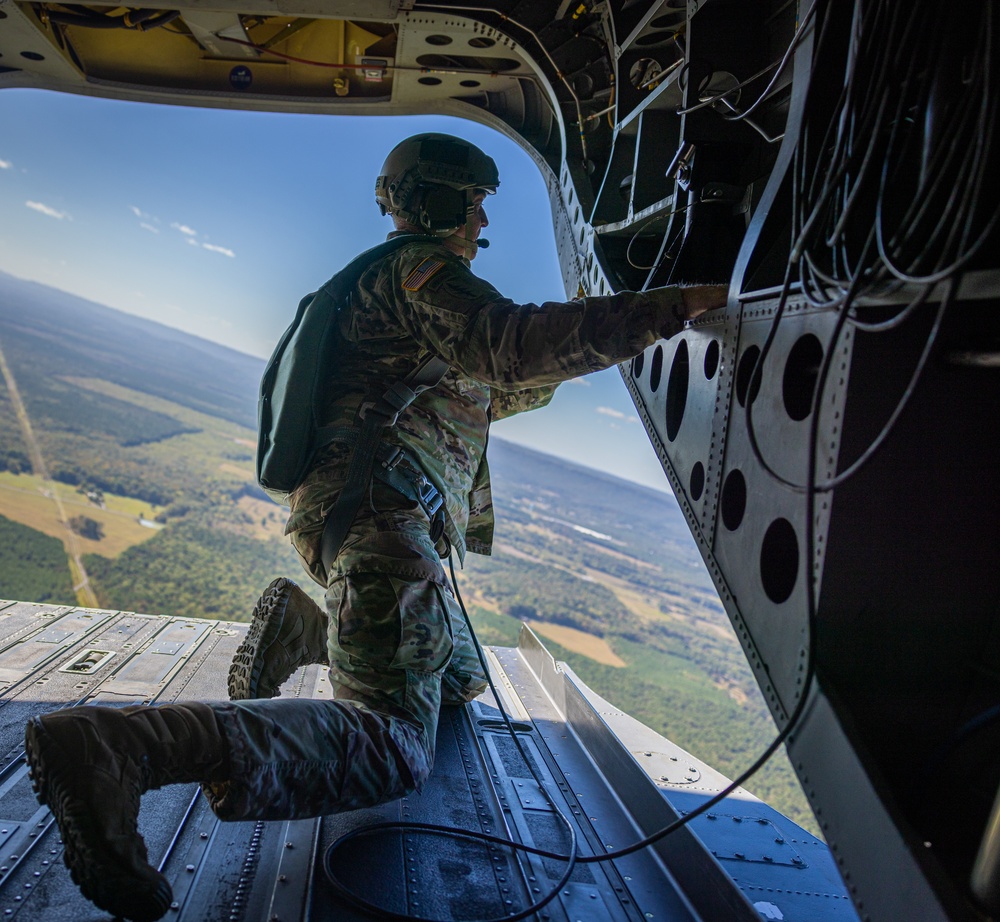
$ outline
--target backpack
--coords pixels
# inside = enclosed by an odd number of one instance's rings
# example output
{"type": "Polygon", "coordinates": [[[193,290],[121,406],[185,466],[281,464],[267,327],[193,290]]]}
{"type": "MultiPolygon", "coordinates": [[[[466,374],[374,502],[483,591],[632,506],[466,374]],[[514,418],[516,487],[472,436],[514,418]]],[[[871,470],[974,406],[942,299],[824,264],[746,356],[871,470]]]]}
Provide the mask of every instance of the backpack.
{"type": "MultiPolygon", "coordinates": [[[[409,234],[389,239],[356,257],[317,291],[301,300],[293,321],[281,337],[265,369],[260,386],[258,405],[258,437],[256,455],[256,476],[259,484],[273,500],[287,505],[287,496],[302,482],[318,450],[334,439],[317,424],[316,412],[335,369],[340,338],[338,318],[366,267],[414,240],[429,239],[423,235],[409,234]]],[[[368,432],[363,442],[365,450],[376,445],[384,428],[394,423],[397,414],[423,390],[438,383],[448,367],[444,361],[428,355],[404,381],[388,381],[386,392],[374,412],[366,412],[364,427],[368,432]]]]}

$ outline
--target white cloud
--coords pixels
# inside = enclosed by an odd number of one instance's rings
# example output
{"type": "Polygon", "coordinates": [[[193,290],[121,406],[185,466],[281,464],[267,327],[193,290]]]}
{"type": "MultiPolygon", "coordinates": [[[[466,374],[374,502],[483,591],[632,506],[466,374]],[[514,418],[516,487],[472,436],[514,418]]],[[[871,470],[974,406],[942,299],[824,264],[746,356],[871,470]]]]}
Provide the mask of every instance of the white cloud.
{"type": "Polygon", "coordinates": [[[638,418],[635,416],[629,415],[610,407],[602,406],[598,406],[595,410],[597,413],[611,417],[618,420],[624,420],[630,423],[638,422],[638,418]]]}
{"type": "Polygon", "coordinates": [[[198,241],[190,237],[185,239],[190,246],[198,247],[199,245],[198,241]]]}
{"type": "Polygon", "coordinates": [[[140,222],[140,227],[158,235],[160,232],[158,228],[145,222],[140,222]]]}
{"type": "MultiPolygon", "coordinates": [[[[160,219],[153,215],[144,211],[135,205],[128,205],[129,209],[137,219],[144,223],[141,226],[151,225],[160,223],[160,219]]],[[[174,226],[177,227],[176,223],[174,226]]]]}
{"type": "Polygon", "coordinates": [[[13,164],[9,161],[4,160],[0,159],[0,169],[8,169],[12,168],[13,164]]]}
{"type": "Polygon", "coordinates": [[[588,388],[592,386],[591,382],[582,377],[579,377],[570,379],[563,383],[577,386],[588,387],[588,388]]]}
{"type": "Polygon", "coordinates": [[[235,253],[231,249],[224,247],[203,242],[202,247],[210,251],[222,254],[231,258],[235,258],[235,253]]]}
{"type": "Polygon", "coordinates": [[[68,212],[63,212],[39,202],[31,201],[26,201],[25,206],[46,215],[57,219],[62,220],[69,217],[68,212]]]}
{"type": "Polygon", "coordinates": [[[191,237],[197,236],[197,231],[196,231],[188,226],[174,221],[170,226],[186,236],[191,237]]]}

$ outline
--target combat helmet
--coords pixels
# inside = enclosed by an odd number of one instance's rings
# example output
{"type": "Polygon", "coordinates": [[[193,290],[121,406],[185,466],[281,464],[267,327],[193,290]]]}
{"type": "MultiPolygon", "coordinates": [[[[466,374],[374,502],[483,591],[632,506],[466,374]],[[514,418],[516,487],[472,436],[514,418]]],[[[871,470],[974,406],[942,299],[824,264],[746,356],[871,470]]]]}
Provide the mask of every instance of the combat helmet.
{"type": "Polygon", "coordinates": [[[375,184],[375,197],[382,213],[396,215],[427,232],[447,237],[465,223],[476,189],[494,193],[500,181],[495,161],[473,144],[454,136],[438,133],[422,133],[402,141],[387,156],[375,184]]]}

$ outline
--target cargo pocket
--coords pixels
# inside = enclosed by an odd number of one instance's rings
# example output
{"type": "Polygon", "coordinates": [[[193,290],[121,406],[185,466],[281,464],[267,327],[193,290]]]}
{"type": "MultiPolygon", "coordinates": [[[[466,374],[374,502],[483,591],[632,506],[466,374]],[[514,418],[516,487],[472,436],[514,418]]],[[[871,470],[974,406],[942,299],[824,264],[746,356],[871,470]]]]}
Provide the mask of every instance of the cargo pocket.
{"type": "Polygon", "coordinates": [[[344,656],[336,656],[337,661],[351,670],[393,671],[410,670],[435,674],[445,668],[452,655],[453,643],[450,622],[440,586],[430,580],[406,578],[378,572],[355,572],[337,580],[338,585],[330,588],[339,596],[337,607],[336,645],[344,656]]]}

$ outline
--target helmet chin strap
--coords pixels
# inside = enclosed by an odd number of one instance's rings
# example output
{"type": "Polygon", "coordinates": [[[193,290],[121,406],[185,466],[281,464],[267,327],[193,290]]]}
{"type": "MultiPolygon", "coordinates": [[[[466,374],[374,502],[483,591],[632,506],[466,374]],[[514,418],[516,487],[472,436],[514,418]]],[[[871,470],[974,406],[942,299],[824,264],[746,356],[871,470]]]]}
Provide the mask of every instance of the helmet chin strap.
{"type": "Polygon", "coordinates": [[[489,241],[485,238],[474,239],[464,234],[456,233],[447,236],[449,240],[453,239],[460,242],[463,248],[463,254],[466,259],[472,260],[475,256],[480,248],[485,249],[489,247],[489,241]]]}

